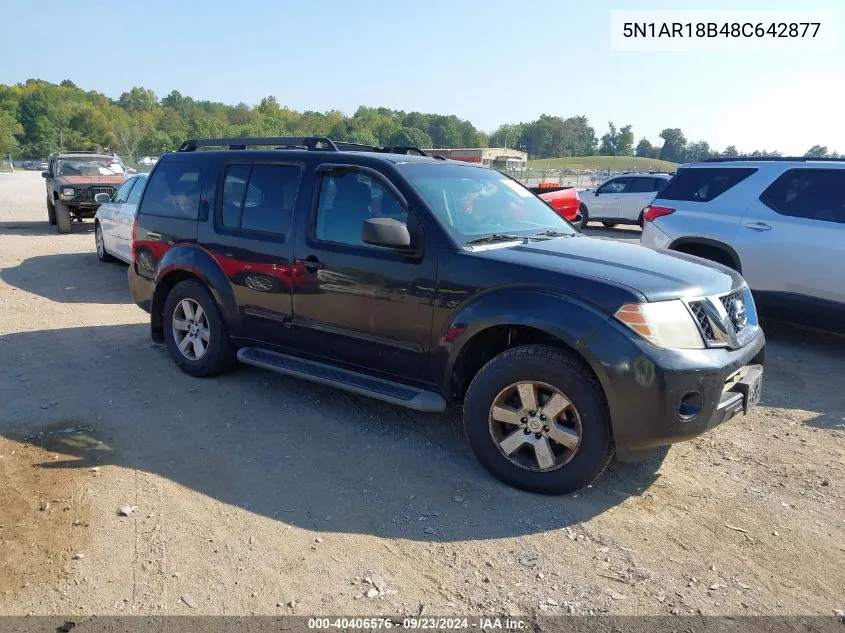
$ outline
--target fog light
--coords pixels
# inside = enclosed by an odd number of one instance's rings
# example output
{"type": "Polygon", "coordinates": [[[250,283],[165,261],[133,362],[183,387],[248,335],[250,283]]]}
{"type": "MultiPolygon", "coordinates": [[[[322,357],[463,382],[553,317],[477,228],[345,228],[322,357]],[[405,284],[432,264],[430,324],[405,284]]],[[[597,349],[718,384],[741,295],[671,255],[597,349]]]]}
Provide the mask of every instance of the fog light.
{"type": "Polygon", "coordinates": [[[684,421],[691,421],[699,415],[704,405],[704,400],[702,394],[697,391],[692,391],[684,395],[680,402],[678,413],[679,417],[684,421]]]}

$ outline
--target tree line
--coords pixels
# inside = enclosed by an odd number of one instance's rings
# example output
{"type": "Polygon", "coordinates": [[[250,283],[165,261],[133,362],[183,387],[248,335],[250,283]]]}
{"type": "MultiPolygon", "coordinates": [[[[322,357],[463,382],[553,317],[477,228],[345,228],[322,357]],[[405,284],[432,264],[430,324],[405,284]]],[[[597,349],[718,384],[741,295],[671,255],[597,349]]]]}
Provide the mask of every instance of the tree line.
{"type": "MultiPolygon", "coordinates": [[[[18,158],[43,158],[55,151],[82,150],[111,150],[135,163],[141,156],[156,156],[176,149],[188,138],[239,136],[325,136],[335,140],[373,145],[399,145],[426,148],[482,147],[493,146],[524,150],[532,159],[597,155],[638,156],[680,162],[740,154],[734,146],[716,152],[706,141],[688,142],[680,128],[666,128],[659,134],[663,142],[656,147],[643,137],[636,145],[631,124],[618,127],[610,121],[606,133],[599,138],[585,115],[564,118],[545,114],[533,122],[503,125],[490,135],[454,115],[429,114],[360,106],[351,117],[337,110],[298,112],[281,105],[274,96],[266,96],[254,108],[242,102],[233,106],[217,102],[192,99],[175,90],[161,98],[148,88],[134,87],[113,100],[98,92],[82,90],[69,80],[57,84],[35,79],[16,85],[0,85],[0,155],[18,158]]],[[[817,144],[806,153],[813,156],[839,156],[817,144]]],[[[777,151],[753,151],[750,156],[780,155],[777,151]]]]}

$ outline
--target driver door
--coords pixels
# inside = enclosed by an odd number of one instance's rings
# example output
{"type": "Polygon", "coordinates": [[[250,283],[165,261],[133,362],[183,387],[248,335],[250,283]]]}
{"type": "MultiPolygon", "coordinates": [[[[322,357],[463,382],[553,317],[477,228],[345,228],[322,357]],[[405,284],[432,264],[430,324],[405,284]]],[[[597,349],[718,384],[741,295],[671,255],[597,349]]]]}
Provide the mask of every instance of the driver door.
{"type": "Polygon", "coordinates": [[[294,249],[295,262],[314,283],[296,283],[293,290],[293,344],[304,352],[375,374],[414,381],[423,378],[433,313],[433,300],[436,275],[436,257],[434,253],[424,258],[424,233],[416,217],[396,195],[396,191],[387,178],[372,169],[350,165],[342,168],[327,167],[317,174],[317,202],[307,227],[300,227],[294,249]],[[413,254],[363,243],[361,236],[365,219],[386,215],[407,223],[413,243],[419,246],[413,254]]]}
{"type": "Polygon", "coordinates": [[[621,201],[630,184],[632,179],[629,177],[618,177],[610,180],[606,182],[597,189],[591,198],[587,197],[588,212],[591,220],[610,219],[614,219],[619,218],[621,201]]]}

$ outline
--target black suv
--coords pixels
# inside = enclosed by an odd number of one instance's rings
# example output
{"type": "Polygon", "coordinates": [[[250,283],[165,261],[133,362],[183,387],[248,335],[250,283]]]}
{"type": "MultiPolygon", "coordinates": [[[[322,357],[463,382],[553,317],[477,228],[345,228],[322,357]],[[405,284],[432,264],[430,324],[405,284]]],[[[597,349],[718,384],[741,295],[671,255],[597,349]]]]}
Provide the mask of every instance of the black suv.
{"type": "Polygon", "coordinates": [[[413,148],[376,148],[308,138],[188,140],[178,152],[162,156],[149,177],[133,231],[133,260],[127,275],[135,302],[151,314],[152,339],[166,344],[175,363],[191,376],[210,376],[235,367],[237,361],[326,384],[416,410],[436,412],[462,404],[467,438],[477,457],[492,474],[511,485],[546,494],[578,490],[598,476],[614,454],[625,460],[646,456],[653,448],[694,437],[759,402],[765,344],[750,291],[738,272],[689,255],[659,253],[639,246],[584,237],[527,188],[495,170],[429,156],[413,148]]]}

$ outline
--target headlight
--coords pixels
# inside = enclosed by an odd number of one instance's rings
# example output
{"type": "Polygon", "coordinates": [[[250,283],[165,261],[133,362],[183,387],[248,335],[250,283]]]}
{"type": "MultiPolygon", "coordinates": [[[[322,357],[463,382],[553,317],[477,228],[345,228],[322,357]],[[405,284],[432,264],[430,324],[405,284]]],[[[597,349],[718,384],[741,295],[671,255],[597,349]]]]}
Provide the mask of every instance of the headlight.
{"type": "Polygon", "coordinates": [[[65,187],[61,189],[61,197],[67,199],[71,199],[75,196],[75,192],[74,188],[70,187],[65,187]]]}
{"type": "Polygon", "coordinates": [[[681,300],[677,300],[649,303],[625,304],[616,312],[615,317],[639,335],[655,346],[662,348],[689,349],[704,349],[705,345],[694,319],[681,300]]]}

